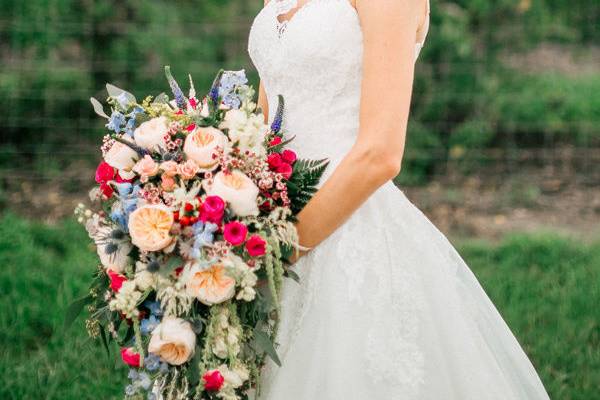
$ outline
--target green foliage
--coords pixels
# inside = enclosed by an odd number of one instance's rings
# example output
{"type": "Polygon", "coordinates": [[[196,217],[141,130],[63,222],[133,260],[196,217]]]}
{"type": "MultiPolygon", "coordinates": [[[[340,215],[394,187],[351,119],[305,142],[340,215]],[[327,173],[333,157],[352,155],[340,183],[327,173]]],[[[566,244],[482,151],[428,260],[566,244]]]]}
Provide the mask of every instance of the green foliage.
{"type": "Polygon", "coordinates": [[[317,189],[318,184],[329,163],[327,159],[318,160],[300,159],[295,162],[293,172],[287,184],[288,192],[288,196],[291,202],[291,208],[294,215],[300,212],[313,196],[317,189]]]}

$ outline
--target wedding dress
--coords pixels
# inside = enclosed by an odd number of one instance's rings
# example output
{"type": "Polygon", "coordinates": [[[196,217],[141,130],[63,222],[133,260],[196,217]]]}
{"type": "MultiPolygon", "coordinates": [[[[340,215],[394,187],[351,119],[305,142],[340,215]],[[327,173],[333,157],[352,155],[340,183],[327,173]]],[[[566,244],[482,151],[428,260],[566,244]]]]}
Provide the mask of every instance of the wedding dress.
{"type": "MultiPolygon", "coordinates": [[[[261,399],[283,400],[426,399],[486,400],[491,399],[549,399],[530,361],[470,270],[449,242],[391,181],[371,196],[342,227],[297,263],[294,269],[300,277],[300,284],[288,279],[283,290],[283,312],[278,339],[281,368],[269,361],[263,374],[261,399]]],[[[271,110],[276,107],[278,94],[283,95],[286,102],[285,129],[296,138],[292,144],[302,158],[330,158],[329,174],[352,146],[358,131],[362,57],[362,33],[357,12],[348,0],[312,0],[298,9],[288,22],[279,22],[277,18],[297,7],[296,0],[271,0],[254,20],[249,39],[249,52],[264,84],[271,110]]],[[[415,60],[423,41],[416,45],[415,60]]],[[[420,36],[424,39],[427,26],[420,36]]]]}

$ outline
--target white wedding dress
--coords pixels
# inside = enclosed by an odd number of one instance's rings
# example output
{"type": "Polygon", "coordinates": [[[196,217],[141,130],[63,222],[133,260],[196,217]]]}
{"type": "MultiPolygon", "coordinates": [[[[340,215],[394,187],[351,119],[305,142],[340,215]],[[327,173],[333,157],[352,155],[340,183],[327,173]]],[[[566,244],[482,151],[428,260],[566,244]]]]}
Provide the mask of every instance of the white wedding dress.
{"type": "MultiPolygon", "coordinates": [[[[278,339],[281,368],[269,361],[264,372],[260,398],[276,400],[426,399],[430,400],[549,399],[530,361],[470,270],[450,243],[392,182],[388,182],[371,196],[340,229],[298,262],[294,269],[301,277],[300,284],[288,279],[283,292],[283,314],[278,339]]],[[[296,0],[271,0],[254,20],[249,39],[249,52],[264,84],[271,110],[276,107],[278,94],[283,95],[286,102],[285,129],[296,138],[292,145],[302,158],[330,158],[329,174],[350,148],[357,136],[362,64],[362,33],[357,12],[347,0],[311,0],[297,11],[288,22],[280,23],[278,17],[296,7],[296,0]]],[[[416,44],[416,56],[422,46],[416,44]]]]}

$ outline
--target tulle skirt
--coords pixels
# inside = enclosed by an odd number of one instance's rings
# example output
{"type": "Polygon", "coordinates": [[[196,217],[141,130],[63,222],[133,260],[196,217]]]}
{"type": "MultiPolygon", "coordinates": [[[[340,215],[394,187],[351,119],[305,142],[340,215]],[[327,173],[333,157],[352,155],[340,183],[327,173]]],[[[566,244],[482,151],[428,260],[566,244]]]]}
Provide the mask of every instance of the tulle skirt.
{"type": "Polygon", "coordinates": [[[545,399],[549,398],[533,366],[506,324],[470,270],[450,243],[412,203],[390,182],[381,188],[336,232],[293,266],[300,277],[300,284],[287,278],[283,291],[281,327],[278,336],[278,351],[282,364],[281,368],[269,361],[263,374],[260,398],[273,400],[430,399],[482,400],[545,399]]]}

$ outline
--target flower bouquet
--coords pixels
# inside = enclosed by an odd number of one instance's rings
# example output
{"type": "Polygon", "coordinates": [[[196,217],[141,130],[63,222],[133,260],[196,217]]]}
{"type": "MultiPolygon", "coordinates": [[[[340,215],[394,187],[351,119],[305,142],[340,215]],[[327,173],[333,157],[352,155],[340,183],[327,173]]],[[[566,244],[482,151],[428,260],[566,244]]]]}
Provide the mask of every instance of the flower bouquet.
{"type": "Polygon", "coordinates": [[[186,97],[166,66],[166,74],[175,99],[163,94],[138,102],[133,95],[112,85],[107,85],[110,116],[96,99],[91,99],[95,112],[108,120],[106,126],[110,133],[105,136],[101,147],[103,159],[96,171],[96,185],[89,196],[101,205],[95,212],[80,204],[74,212],[95,243],[100,262],[88,295],[72,304],[67,315],[69,324],[85,306],[89,313],[86,326],[90,336],[101,339],[108,352],[111,340],[119,344],[121,360],[131,368],[125,393],[126,399],[245,399],[257,391],[261,367],[267,356],[279,363],[273,340],[277,329],[280,292],[284,277],[297,279],[286,260],[298,246],[294,218],[311,197],[327,164],[326,160],[299,160],[293,151],[285,148],[290,141],[282,132],[283,102],[281,96],[273,123],[269,127],[253,99],[255,91],[247,83],[244,71],[221,71],[207,95],[199,99],[190,76],[190,92],[186,97]]]}

